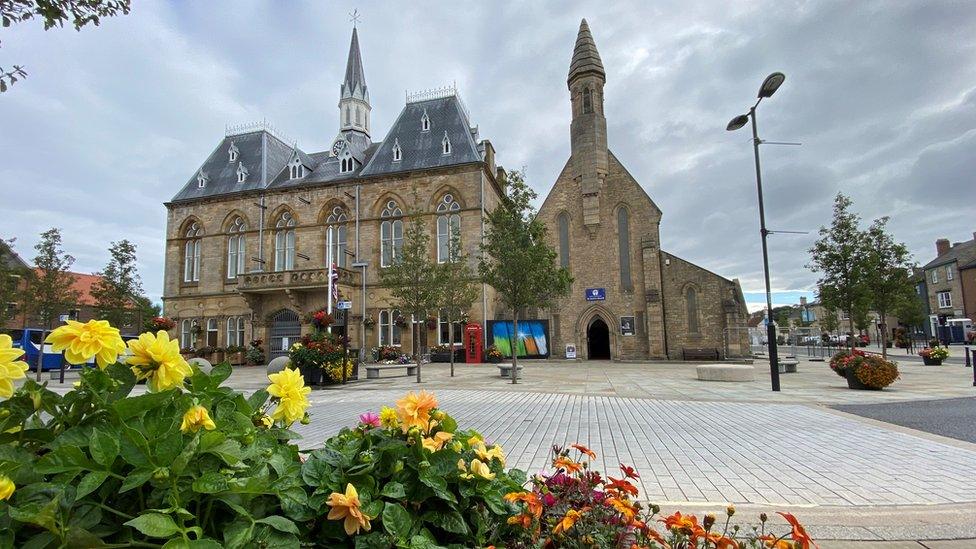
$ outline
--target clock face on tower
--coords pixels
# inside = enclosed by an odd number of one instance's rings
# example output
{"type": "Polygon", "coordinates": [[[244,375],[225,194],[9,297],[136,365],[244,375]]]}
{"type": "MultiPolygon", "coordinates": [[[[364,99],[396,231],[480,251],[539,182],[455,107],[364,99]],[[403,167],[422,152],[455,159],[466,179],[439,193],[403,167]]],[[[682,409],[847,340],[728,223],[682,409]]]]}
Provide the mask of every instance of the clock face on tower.
{"type": "Polygon", "coordinates": [[[347,144],[345,140],[341,138],[337,138],[332,147],[332,151],[333,155],[337,157],[345,148],[347,144]]]}

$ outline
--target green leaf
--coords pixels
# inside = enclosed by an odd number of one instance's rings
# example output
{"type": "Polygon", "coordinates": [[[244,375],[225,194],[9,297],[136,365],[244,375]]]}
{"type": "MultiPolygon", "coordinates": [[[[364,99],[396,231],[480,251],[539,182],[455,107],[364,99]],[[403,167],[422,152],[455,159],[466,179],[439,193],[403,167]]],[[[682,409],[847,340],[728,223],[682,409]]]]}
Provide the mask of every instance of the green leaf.
{"type": "Polygon", "coordinates": [[[440,510],[438,511],[430,511],[424,514],[423,519],[426,522],[434,525],[448,532],[465,535],[469,533],[469,529],[467,524],[461,514],[455,510],[440,510]]]}
{"type": "Polygon", "coordinates": [[[13,520],[27,524],[32,524],[45,529],[52,533],[59,534],[55,520],[55,516],[56,510],[59,504],[59,497],[56,497],[42,506],[37,503],[30,503],[20,507],[16,507],[11,505],[7,507],[10,516],[13,520]]]}
{"type": "Polygon", "coordinates": [[[432,475],[428,470],[424,470],[419,476],[420,481],[425,485],[432,489],[435,495],[440,499],[453,503],[458,503],[453,493],[448,490],[446,479],[442,477],[432,475]]]}
{"type": "Polygon", "coordinates": [[[232,372],[232,368],[228,362],[223,362],[213,367],[209,375],[214,386],[218,386],[230,376],[232,372]]]}
{"type": "Polygon", "coordinates": [[[241,457],[242,457],[240,444],[235,441],[229,439],[211,447],[206,450],[208,453],[212,453],[220,457],[229,465],[234,465],[241,461],[241,457]]]}
{"type": "Polygon", "coordinates": [[[163,392],[148,393],[138,396],[125,398],[116,402],[112,405],[121,420],[125,420],[139,415],[149,410],[159,408],[179,393],[175,390],[161,391],[163,392]]]}
{"type": "Polygon", "coordinates": [[[150,512],[141,515],[124,523],[124,525],[132,527],[147,536],[158,538],[168,538],[181,531],[179,527],[171,517],[163,514],[150,512]]]}
{"type": "Polygon", "coordinates": [[[86,529],[77,527],[69,527],[67,531],[67,538],[65,546],[69,548],[86,548],[84,549],[104,547],[105,545],[96,535],[86,529]]]}
{"type": "Polygon", "coordinates": [[[153,474],[153,470],[148,471],[137,471],[130,473],[125,479],[119,490],[120,494],[141,486],[148,482],[153,474]]]}
{"type": "Polygon", "coordinates": [[[180,454],[173,461],[170,468],[173,473],[177,475],[181,474],[189,463],[191,458],[194,456],[200,444],[200,439],[199,435],[196,435],[184,446],[180,454]]]}
{"type": "Polygon", "coordinates": [[[268,392],[264,389],[260,389],[248,397],[247,401],[250,407],[252,412],[258,410],[262,408],[266,402],[269,396],[268,392]]]}
{"type": "Polygon", "coordinates": [[[100,487],[109,476],[109,472],[105,471],[92,471],[82,478],[77,487],[76,500],[79,500],[100,487]]]}
{"type": "Polygon", "coordinates": [[[279,515],[272,515],[267,517],[262,518],[255,521],[257,523],[266,524],[277,530],[288,533],[299,534],[299,530],[293,521],[279,515]]]}
{"type": "Polygon", "coordinates": [[[118,456],[120,451],[120,446],[117,438],[108,434],[103,431],[96,429],[91,440],[90,451],[94,460],[98,463],[109,468],[118,456]]]}
{"type": "Polygon", "coordinates": [[[156,457],[156,462],[160,464],[169,464],[174,461],[183,449],[183,436],[180,431],[175,430],[163,438],[154,441],[154,446],[156,457]]]}
{"type": "Polygon", "coordinates": [[[385,530],[394,537],[400,539],[407,539],[413,527],[413,519],[403,506],[398,503],[389,503],[385,505],[382,515],[382,523],[385,530]]]}
{"type": "Polygon", "coordinates": [[[193,481],[192,488],[196,493],[212,494],[227,491],[230,487],[228,481],[223,475],[217,472],[208,472],[193,481]]]}
{"type": "Polygon", "coordinates": [[[391,481],[384,486],[380,495],[392,499],[402,499],[406,497],[405,490],[403,484],[395,481],[391,481]]]}
{"type": "Polygon", "coordinates": [[[40,473],[47,474],[54,474],[85,469],[89,470],[97,468],[87,457],[83,451],[78,447],[74,446],[63,446],[54,451],[49,453],[40,459],[35,466],[35,470],[40,473]]]}
{"type": "Polygon", "coordinates": [[[409,549],[443,549],[442,546],[437,545],[434,541],[422,535],[414,535],[410,540],[409,549]]]}
{"type": "Polygon", "coordinates": [[[229,549],[236,549],[244,547],[251,541],[253,533],[253,523],[239,520],[236,520],[225,528],[223,532],[225,546],[229,549]]]}

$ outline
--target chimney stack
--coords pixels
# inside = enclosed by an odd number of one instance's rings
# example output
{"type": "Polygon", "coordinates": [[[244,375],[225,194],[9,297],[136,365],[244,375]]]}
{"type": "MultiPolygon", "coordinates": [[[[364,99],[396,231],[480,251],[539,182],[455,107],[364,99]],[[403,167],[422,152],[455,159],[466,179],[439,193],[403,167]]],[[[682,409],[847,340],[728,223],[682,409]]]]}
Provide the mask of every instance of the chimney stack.
{"type": "Polygon", "coordinates": [[[948,239],[942,238],[936,241],[937,257],[941,256],[947,253],[950,249],[950,244],[948,239]]]}

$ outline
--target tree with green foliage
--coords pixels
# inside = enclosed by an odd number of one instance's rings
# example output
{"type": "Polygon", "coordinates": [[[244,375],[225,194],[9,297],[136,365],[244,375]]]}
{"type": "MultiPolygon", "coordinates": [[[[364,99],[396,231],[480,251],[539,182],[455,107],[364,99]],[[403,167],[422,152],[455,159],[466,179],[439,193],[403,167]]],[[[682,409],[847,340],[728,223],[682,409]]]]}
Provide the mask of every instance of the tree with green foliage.
{"type": "Polygon", "coordinates": [[[833,217],[830,227],[820,227],[820,237],[809,251],[812,257],[808,267],[822,275],[817,284],[818,298],[826,307],[848,313],[850,333],[854,333],[856,313],[865,307],[870,298],[867,286],[867,236],[859,229],[860,217],[851,210],[852,200],[839,192],[834,201],[833,217]]]}
{"type": "Polygon", "coordinates": [[[452,378],[455,374],[454,324],[471,306],[478,295],[477,277],[470,264],[468,255],[463,253],[459,234],[453,234],[450,243],[449,259],[440,265],[438,270],[439,300],[439,309],[448,324],[448,338],[450,350],[450,374],[452,378]]]}
{"type": "Polygon", "coordinates": [[[911,273],[914,266],[910,261],[911,256],[905,244],[896,242],[886,228],[889,218],[885,216],[875,220],[867,231],[869,244],[867,257],[867,287],[872,308],[879,316],[881,339],[882,358],[887,358],[887,333],[888,329],[886,317],[898,308],[899,304],[908,301],[915,301],[914,285],[911,279],[911,273]]]}
{"type": "Polygon", "coordinates": [[[838,315],[836,309],[825,306],[824,309],[824,316],[821,320],[821,325],[824,331],[831,333],[835,332],[839,327],[838,315]]]}
{"type": "Polygon", "coordinates": [[[155,326],[153,319],[162,315],[162,306],[157,303],[153,303],[148,297],[142,296],[137,296],[135,300],[139,318],[138,327],[142,331],[155,332],[155,326]]]}
{"type": "Polygon", "coordinates": [[[16,256],[13,250],[15,239],[4,240],[0,239],[0,327],[4,326],[14,318],[18,312],[17,308],[23,306],[22,299],[22,293],[26,278],[29,274],[29,269],[24,268],[16,256]]]}
{"type": "Polygon", "coordinates": [[[411,314],[414,320],[411,324],[417,383],[422,382],[421,361],[420,327],[428,312],[436,309],[440,300],[437,263],[432,259],[429,231],[420,212],[414,211],[409,217],[403,240],[402,250],[395,250],[393,264],[380,270],[381,285],[389,290],[392,306],[397,307],[403,315],[411,314]]]}
{"type": "MultiPolygon", "coordinates": [[[[23,22],[36,18],[42,19],[45,31],[55,27],[63,27],[69,20],[77,31],[90,24],[99,25],[101,19],[121,14],[128,14],[130,10],[130,0],[0,0],[0,23],[5,29],[15,23],[23,22]]],[[[0,65],[0,93],[7,91],[9,86],[26,77],[27,73],[23,66],[13,65],[12,70],[6,70],[0,65]]]]}
{"type": "Polygon", "coordinates": [[[136,260],[136,246],[124,238],[122,241],[113,242],[109,250],[111,257],[104,269],[96,274],[100,277],[93,286],[91,291],[99,319],[108,320],[112,325],[120,328],[135,323],[135,317],[138,313],[136,298],[142,295],[143,290],[136,260]]]}
{"type": "Polygon", "coordinates": [[[508,175],[507,192],[497,207],[486,216],[486,233],[481,247],[482,255],[479,264],[479,272],[483,281],[496,289],[499,298],[512,312],[513,328],[510,338],[512,354],[512,384],[517,383],[518,357],[518,321],[521,313],[528,307],[549,307],[558,298],[568,293],[572,280],[568,270],[557,265],[557,253],[546,241],[546,227],[537,217],[531,203],[537,195],[524,181],[524,174],[520,171],[514,171],[508,175]]]}
{"type": "MultiPolygon", "coordinates": [[[[27,310],[31,315],[36,316],[41,324],[41,342],[46,338],[46,331],[51,329],[55,320],[68,309],[79,302],[79,294],[74,288],[76,278],[69,270],[75,259],[63,251],[61,234],[58,228],[53,228],[41,234],[41,239],[35,247],[37,254],[34,259],[34,270],[30,272],[26,294],[27,310]]],[[[39,356],[36,367],[36,380],[41,381],[43,351],[39,356]]]]}

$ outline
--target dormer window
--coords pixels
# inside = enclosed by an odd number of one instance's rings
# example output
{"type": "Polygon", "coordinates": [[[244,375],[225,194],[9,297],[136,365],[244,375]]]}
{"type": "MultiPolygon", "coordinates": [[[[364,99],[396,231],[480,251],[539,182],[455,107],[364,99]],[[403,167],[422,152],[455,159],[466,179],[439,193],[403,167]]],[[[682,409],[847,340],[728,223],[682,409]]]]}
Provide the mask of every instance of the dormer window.
{"type": "Polygon", "coordinates": [[[236,162],[239,156],[239,151],[234,142],[231,142],[228,152],[229,158],[228,162],[236,162]]]}
{"type": "Polygon", "coordinates": [[[401,161],[402,157],[402,151],[400,147],[397,139],[395,139],[393,150],[393,162],[397,162],[401,161]]]}
{"type": "Polygon", "coordinates": [[[451,154],[451,144],[448,136],[445,130],[444,136],[442,140],[442,154],[447,155],[451,154]]]}
{"type": "Polygon", "coordinates": [[[430,120],[426,111],[425,110],[421,118],[421,127],[422,131],[430,131],[430,120]]]}
{"type": "Polygon", "coordinates": [[[238,183],[244,183],[248,175],[248,171],[242,162],[238,164],[237,173],[237,179],[238,183]]]}
{"type": "Polygon", "coordinates": [[[198,174],[197,180],[198,184],[198,188],[203,188],[205,187],[208,180],[207,175],[201,171],[198,174]]]}
{"type": "Polygon", "coordinates": [[[345,157],[340,160],[340,173],[349,173],[353,171],[354,167],[354,159],[351,157],[345,157]]]}
{"type": "Polygon", "coordinates": [[[304,166],[301,162],[299,158],[296,157],[292,162],[289,167],[289,175],[290,179],[296,179],[304,177],[304,166]]]}

